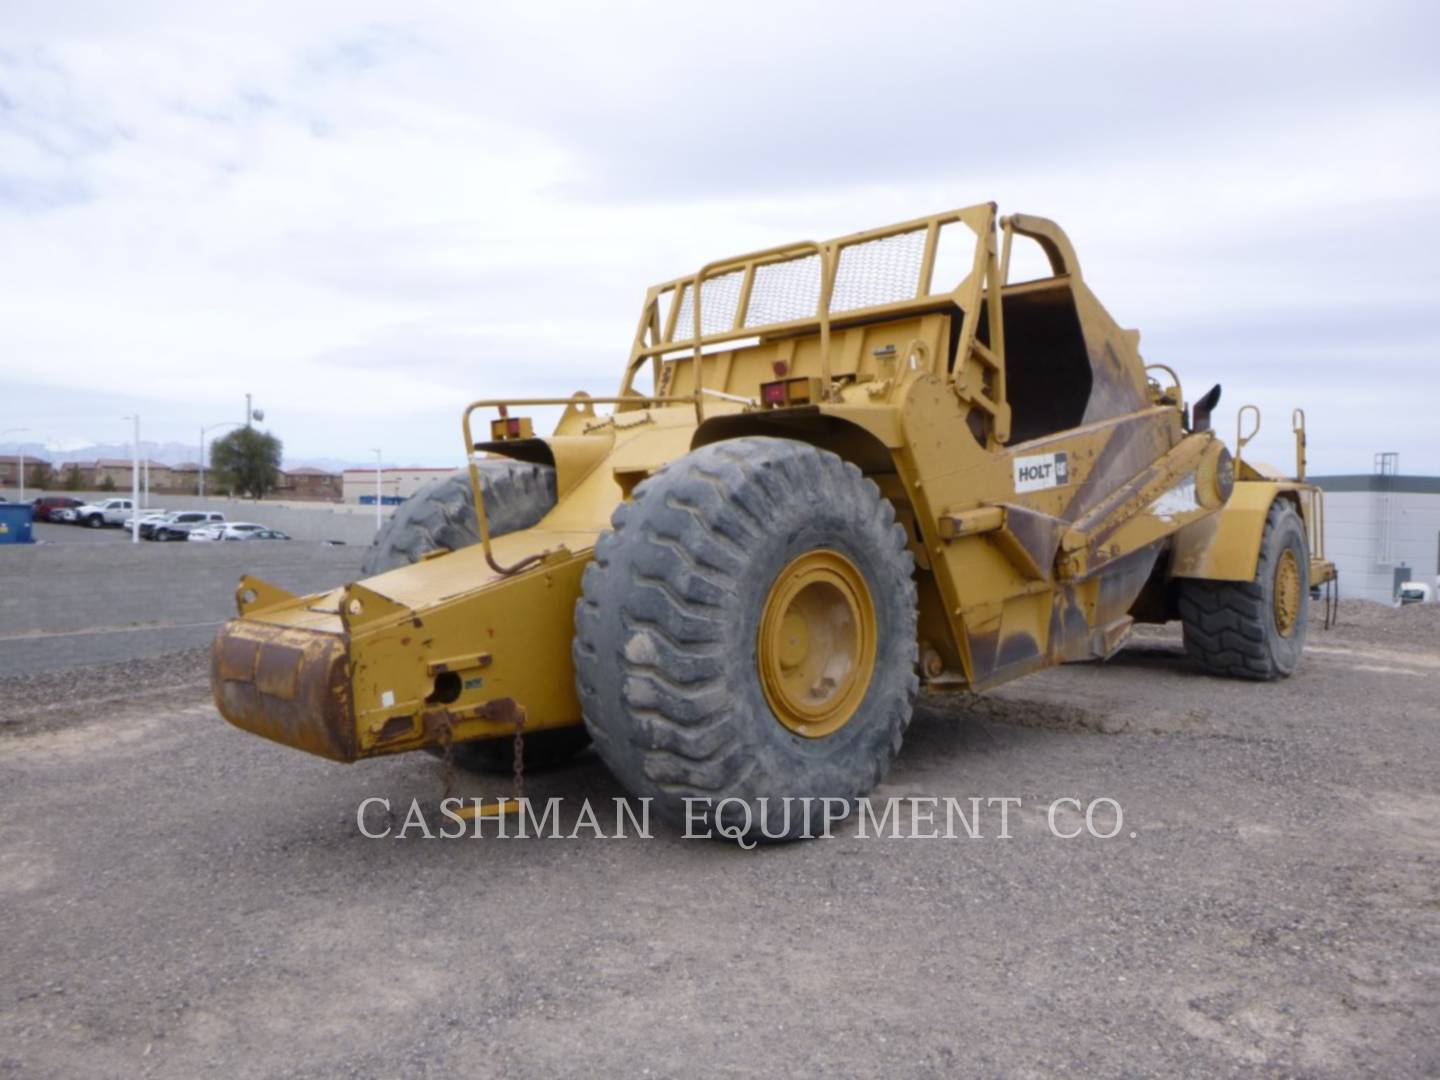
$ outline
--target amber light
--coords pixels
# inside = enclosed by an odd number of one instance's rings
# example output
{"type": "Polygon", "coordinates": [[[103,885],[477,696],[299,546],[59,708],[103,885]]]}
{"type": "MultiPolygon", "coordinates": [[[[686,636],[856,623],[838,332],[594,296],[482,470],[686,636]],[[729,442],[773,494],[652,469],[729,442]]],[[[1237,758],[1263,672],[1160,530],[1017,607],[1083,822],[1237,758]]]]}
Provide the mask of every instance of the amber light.
{"type": "Polygon", "coordinates": [[[532,434],[533,430],[530,419],[525,417],[505,417],[491,421],[491,435],[492,441],[503,441],[509,439],[529,438],[532,434]]]}

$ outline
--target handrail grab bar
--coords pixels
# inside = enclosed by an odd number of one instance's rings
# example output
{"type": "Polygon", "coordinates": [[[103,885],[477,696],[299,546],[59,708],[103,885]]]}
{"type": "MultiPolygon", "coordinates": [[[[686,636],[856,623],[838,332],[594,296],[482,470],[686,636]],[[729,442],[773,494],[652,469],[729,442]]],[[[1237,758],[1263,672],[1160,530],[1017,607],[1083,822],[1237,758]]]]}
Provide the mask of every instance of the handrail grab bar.
{"type": "Polygon", "coordinates": [[[472,402],[464,410],[462,424],[467,465],[482,549],[487,563],[493,571],[502,576],[509,576],[543,560],[550,552],[541,552],[526,557],[509,567],[498,564],[493,555],[488,519],[484,506],[478,467],[475,460],[475,445],[470,421],[474,412],[484,408],[497,408],[502,418],[508,416],[508,408],[515,405],[568,406],[582,400],[591,404],[614,404],[644,402],[655,404],[689,404],[696,408],[698,424],[701,415],[699,391],[694,396],[674,397],[627,395],[604,397],[592,397],[584,393],[563,397],[484,399],[472,402]]]}

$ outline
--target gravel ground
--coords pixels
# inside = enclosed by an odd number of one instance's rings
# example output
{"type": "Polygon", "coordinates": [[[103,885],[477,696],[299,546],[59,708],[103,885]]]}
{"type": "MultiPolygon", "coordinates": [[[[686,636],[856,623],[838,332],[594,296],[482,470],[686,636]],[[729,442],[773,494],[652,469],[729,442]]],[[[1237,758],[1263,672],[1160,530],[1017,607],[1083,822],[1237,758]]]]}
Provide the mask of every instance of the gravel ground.
{"type": "MultiPolygon", "coordinates": [[[[8,918],[0,949],[0,1074],[31,1077],[156,1076],[738,1075],[1419,1077],[1440,1075],[1440,711],[1434,614],[1346,604],[1340,631],[1313,633],[1308,661],[1294,678],[1265,686],[1207,679],[1184,662],[1174,628],[1140,637],[1112,661],[1042,672],[986,696],[926,697],[881,797],[1015,798],[1006,831],[995,808],[980,812],[976,839],[862,839],[853,820],[828,840],[749,851],[656,829],[654,839],[369,839],[357,829],[356,806],[370,795],[433,807],[440,793],[436,763],[417,754],[338,767],[231,730],[214,716],[198,651],[68,676],[0,680],[0,901],[8,918]],[[1055,837],[1046,818],[1055,799],[1106,797],[1123,806],[1124,823],[1113,839],[1055,837]]],[[[620,792],[591,755],[530,781],[531,798],[609,799],[620,792]]],[[[497,793],[496,782],[465,775],[461,794],[497,793]]],[[[1084,821],[1062,803],[1055,824],[1067,833],[1084,821]]]]}
{"type": "Polygon", "coordinates": [[[67,544],[126,543],[131,542],[130,533],[126,530],[115,528],[92,529],[82,526],[45,522],[33,522],[33,536],[37,543],[56,544],[67,544]]]}
{"type": "Polygon", "coordinates": [[[181,694],[208,692],[209,645],[123,662],[92,666],[82,671],[46,671],[0,678],[0,700],[13,704],[0,717],[0,736],[25,734],[81,723],[90,715],[152,699],[163,705],[181,694]]]}

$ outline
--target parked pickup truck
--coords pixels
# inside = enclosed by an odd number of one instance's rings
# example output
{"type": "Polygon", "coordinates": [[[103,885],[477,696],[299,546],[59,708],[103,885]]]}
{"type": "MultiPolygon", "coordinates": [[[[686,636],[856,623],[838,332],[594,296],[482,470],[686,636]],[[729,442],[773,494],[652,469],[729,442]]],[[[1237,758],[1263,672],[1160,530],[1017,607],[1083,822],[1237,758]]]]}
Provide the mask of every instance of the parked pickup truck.
{"type": "Polygon", "coordinates": [[[121,525],[134,511],[134,503],[131,499],[119,498],[112,498],[95,503],[89,503],[76,508],[75,515],[76,522],[92,528],[121,525]]]}
{"type": "Polygon", "coordinates": [[[1404,606],[1412,604],[1427,604],[1431,602],[1431,590],[1427,583],[1410,581],[1402,583],[1397,594],[1397,601],[1400,606],[1404,606]]]}

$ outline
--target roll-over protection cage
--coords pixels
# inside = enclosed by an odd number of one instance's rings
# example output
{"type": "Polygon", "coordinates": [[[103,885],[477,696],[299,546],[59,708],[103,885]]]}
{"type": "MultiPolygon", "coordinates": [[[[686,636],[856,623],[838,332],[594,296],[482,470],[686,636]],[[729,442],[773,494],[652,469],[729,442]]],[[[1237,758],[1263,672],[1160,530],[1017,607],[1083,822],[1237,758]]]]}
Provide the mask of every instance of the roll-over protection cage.
{"type": "Polygon", "coordinates": [[[480,488],[471,416],[480,409],[495,408],[503,419],[512,406],[571,406],[580,401],[628,410],[663,405],[689,405],[703,423],[706,398],[735,399],[734,395],[704,386],[702,359],[707,349],[747,339],[819,334],[820,392],[826,402],[836,398],[830,347],[831,327],[898,318],[952,302],[963,317],[952,364],[943,354],[918,358],[928,373],[950,379],[958,396],[985,412],[997,443],[1009,438],[1010,412],[1005,393],[1004,333],[999,291],[1007,279],[1013,232],[1037,239],[1057,274],[1079,274],[1067,239],[1047,221],[1014,217],[1003,219],[1003,250],[996,252],[996,204],[985,203],[869,230],[825,242],[801,241],[713,261],[692,274],[648,288],[618,396],[593,398],[581,393],[567,397],[487,399],[470,403],[463,413],[462,426],[481,543],[492,570],[512,574],[540,557],[506,568],[494,562],[480,488]],[[694,390],[683,396],[643,392],[635,387],[636,376],[649,360],[653,386],[661,386],[661,364],[688,356],[694,364],[694,390]],[[935,289],[936,272],[964,271],[953,287],[935,289]],[[978,339],[983,297],[988,295],[986,341],[978,339]]]}

